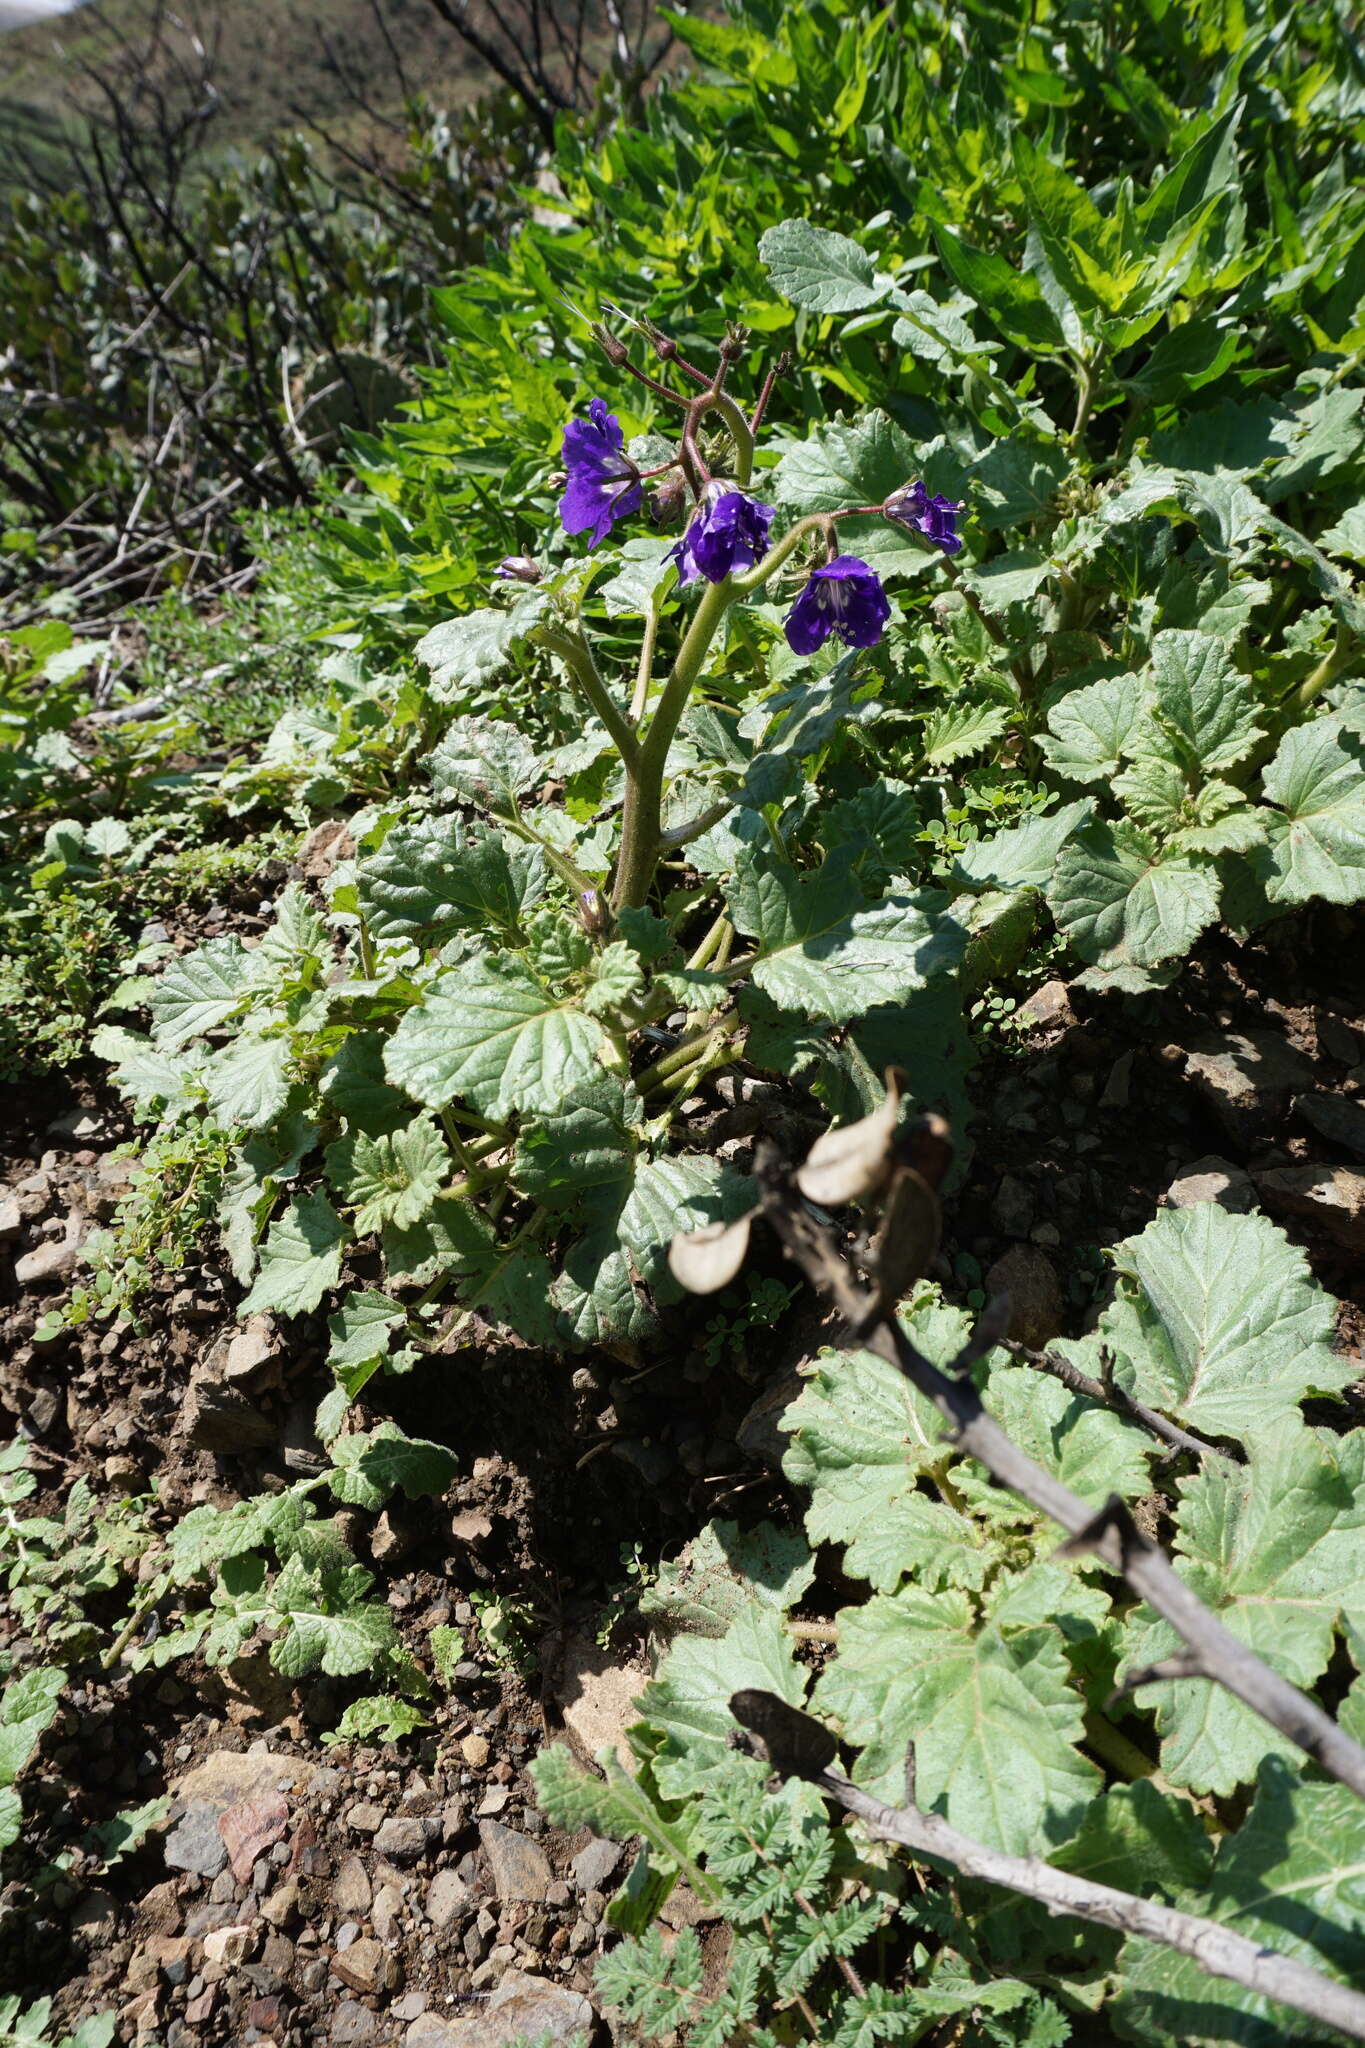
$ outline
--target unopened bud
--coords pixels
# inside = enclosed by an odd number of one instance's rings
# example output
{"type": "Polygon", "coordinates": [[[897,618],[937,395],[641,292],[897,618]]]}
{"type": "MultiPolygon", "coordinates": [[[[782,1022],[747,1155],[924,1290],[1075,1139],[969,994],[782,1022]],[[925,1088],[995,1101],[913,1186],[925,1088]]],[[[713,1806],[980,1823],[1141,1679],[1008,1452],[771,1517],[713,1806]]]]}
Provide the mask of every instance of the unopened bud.
{"type": "Polygon", "coordinates": [[[628,361],[628,349],[620,340],[613,336],[601,325],[594,325],[591,329],[592,338],[614,366],[620,367],[628,361]]]}
{"type": "Polygon", "coordinates": [[[676,524],[684,511],[687,499],[687,489],[685,481],[680,473],[665,479],[650,499],[650,519],[655,526],[664,527],[676,524]]]}
{"type": "Polygon", "coordinates": [[[503,558],[494,572],[499,579],[516,581],[526,584],[535,584],[541,580],[543,572],[539,563],[529,556],[511,556],[503,558]]]}
{"type": "Polygon", "coordinates": [[[611,922],[611,913],[607,902],[597,889],[580,891],[577,899],[580,922],[586,931],[594,935],[605,933],[611,922]]]}
{"type": "Polygon", "coordinates": [[[746,345],[746,336],[743,329],[728,328],[725,337],[719,345],[718,352],[722,361],[731,365],[741,359],[746,345]]]}

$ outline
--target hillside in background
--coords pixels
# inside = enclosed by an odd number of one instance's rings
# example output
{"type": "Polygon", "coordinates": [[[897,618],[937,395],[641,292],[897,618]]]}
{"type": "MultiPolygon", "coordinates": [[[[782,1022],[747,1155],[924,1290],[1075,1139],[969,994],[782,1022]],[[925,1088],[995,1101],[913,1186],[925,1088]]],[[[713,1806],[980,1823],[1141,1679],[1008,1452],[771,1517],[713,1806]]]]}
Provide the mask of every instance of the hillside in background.
{"type": "MultiPolygon", "coordinates": [[[[491,74],[441,20],[428,0],[191,0],[176,13],[188,33],[197,36],[214,57],[213,75],[222,103],[215,133],[225,142],[254,142],[302,120],[344,121],[354,116],[358,92],[382,107],[398,104],[407,84],[451,105],[463,105],[492,83],[491,74]]],[[[109,0],[8,31],[0,47],[0,122],[47,127],[93,97],[83,73],[105,72],[120,46],[145,38],[156,11],[147,0],[109,0]]]]}

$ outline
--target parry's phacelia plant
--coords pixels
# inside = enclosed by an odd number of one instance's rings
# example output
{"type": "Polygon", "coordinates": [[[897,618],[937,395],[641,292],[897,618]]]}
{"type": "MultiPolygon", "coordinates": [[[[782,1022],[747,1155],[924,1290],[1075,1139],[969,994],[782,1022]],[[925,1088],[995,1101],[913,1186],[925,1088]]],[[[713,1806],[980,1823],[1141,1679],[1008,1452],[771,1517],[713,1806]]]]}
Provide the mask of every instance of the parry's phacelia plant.
{"type": "Polygon", "coordinates": [[[643,497],[638,467],[624,454],[624,437],[617,417],[609,412],[604,401],[596,397],[590,401],[588,420],[573,420],[565,427],[563,452],[568,481],[559,506],[564,529],[571,534],[590,532],[589,546],[596,547],[617,520],[639,510],[643,497]]]}
{"type": "Polygon", "coordinates": [[[864,560],[840,554],[824,566],[814,569],[783,626],[789,646],[799,654],[813,654],[832,634],[850,648],[870,648],[882,638],[891,608],[879,578],[864,560]]]}
{"type": "MultiPolygon", "coordinates": [[[[633,694],[626,710],[601,670],[576,613],[537,627],[535,637],[559,658],[618,748],[626,776],[621,839],[611,894],[613,912],[645,905],[664,846],[677,847],[696,834],[687,827],[662,835],[661,818],[668,748],[729,607],[763,592],[805,542],[817,542],[823,558],[811,564],[784,622],[787,642],[798,655],[811,655],[833,636],[848,648],[870,649],[882,639],[891,616],[891,604],[873,565],[838,548],[837,521],[889,517],[951,555],[960,549],[954,502],[928,493],[922,479],[909,481],[883,502],[798,517],[774,542],[775,508],[750,493],[757,437],[776,379],[791,367],[786,357],[770,370],[749,413],[724,388],[744,345],[735,331],[720,345],[717,369],[709,374],[681,357],[675,343],[650,324],[640,325],[662,363],[673,364],[694,388],[685,394],[631,362],[627,346],[598,325],[591,331],[609,361],[683,414],[676,456],[652,469],[641,469],[628,453],[619,420],[599,396],[590,401],[587,419],[572,419],[564,433],[565,484],[559,510],[566,533],[586,533],[593,549],[618,522],[643,509],[645,481],[662,478],[650,509],[654,525],[671,523],[692,501],[683,535],[666,554],[681,589],[702,586],[667,675],[659,683],[653,675],[658,609],[645,636],[633,694]],[[701,437],[718,425],[730,442],[724,473],[713,475],[701,437]]],[[[522,577],[521,566],[506,562],[498,573],[505,578],[522,577]]]]}
{"type": "Polygon", "coordinates": [[[930,493],[922,479],[916,478],[885,501],[883,509],[888,517],[933,541],[948,554],[957,554],[963,545],[956,526],[957,515],[962,509],[961,504],[941,495],[930,493]]]}

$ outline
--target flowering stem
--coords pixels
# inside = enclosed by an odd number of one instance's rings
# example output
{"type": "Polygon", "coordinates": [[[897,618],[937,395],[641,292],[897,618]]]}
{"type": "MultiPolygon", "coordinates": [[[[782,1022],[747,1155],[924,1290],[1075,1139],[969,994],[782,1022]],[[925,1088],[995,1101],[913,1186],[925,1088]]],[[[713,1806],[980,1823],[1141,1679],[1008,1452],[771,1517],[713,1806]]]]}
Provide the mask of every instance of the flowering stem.
{"type": "Polygon", "coordinates": [[[648,707],[654,653],[661,608],[661,601],[656,594],[647,613],[634,690],[628,714],[630,725],[638,726],[648,707]]]}
{"type": "Polygon", "coordinates": [[[657,706],[638,742],[634,733],[629,734],[634,758],[626,757],[627,781],[620,848],[612,898],[613,909],[642,907],[647,900],[660,854],[660,822],[665,766],[672,739],[717,630],[735,594],[733,577],[706,588],[690,623],[657,706]]]}
{"type": "Polygon", "coordinates": [[[635,733],[598,672],[587,642],[578,633],[541,626],[535,636],[542,645],[562,659],[580,690],[602,722],[620,753],[628,774],[635,768],[639,751],[635,733]]]}

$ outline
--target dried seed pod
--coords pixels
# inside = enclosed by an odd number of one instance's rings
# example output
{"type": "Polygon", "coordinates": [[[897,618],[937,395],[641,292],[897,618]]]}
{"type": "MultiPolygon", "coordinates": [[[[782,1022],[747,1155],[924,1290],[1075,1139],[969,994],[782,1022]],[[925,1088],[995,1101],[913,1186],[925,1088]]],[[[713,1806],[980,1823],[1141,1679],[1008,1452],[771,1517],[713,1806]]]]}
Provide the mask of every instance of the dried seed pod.
{"type": "Polygon", "coordinates": [[[751,1213],[730,1224],[714,1223],[693,1232],[674,1235],[669,1248],[668,1264],[675,1278],[690,1292],[704,1294],[718,1291],[734,1279],[743,1265],[749,1242],[751,1213]]]}
{"type": "Polygon", "coordinates": [[[953,1150],[950,1126],[945,1118],[932,1112],[919,1117],[899,1134],[897,1144],[898,1155],[902,1163],[916,1172],[932,1190],[940,1187],[951,1163],[953,1150]]]}
{"type": "Polygon", "coordinates": [[[917,1172],[903,1167],[895,1177],[879,1228],[869,1248],[867,1264],[884,1308],[891,1311],[917,1279],[924,1275],[938,1252],[942,1216],[937,1196],[917,1172]]]}
{"type": "Polygon", "coordinates": [[[887,1095],[885,1103],[869,1116],[824,1134],[815,1142],[795,1177],[802,1195],[823,1207],[835,1207],[870,1196],[884,1187],[897,1166],[894,1141],[904,1079],[900,1069],[889,1068],[885,1076],[887,1095]]]}

